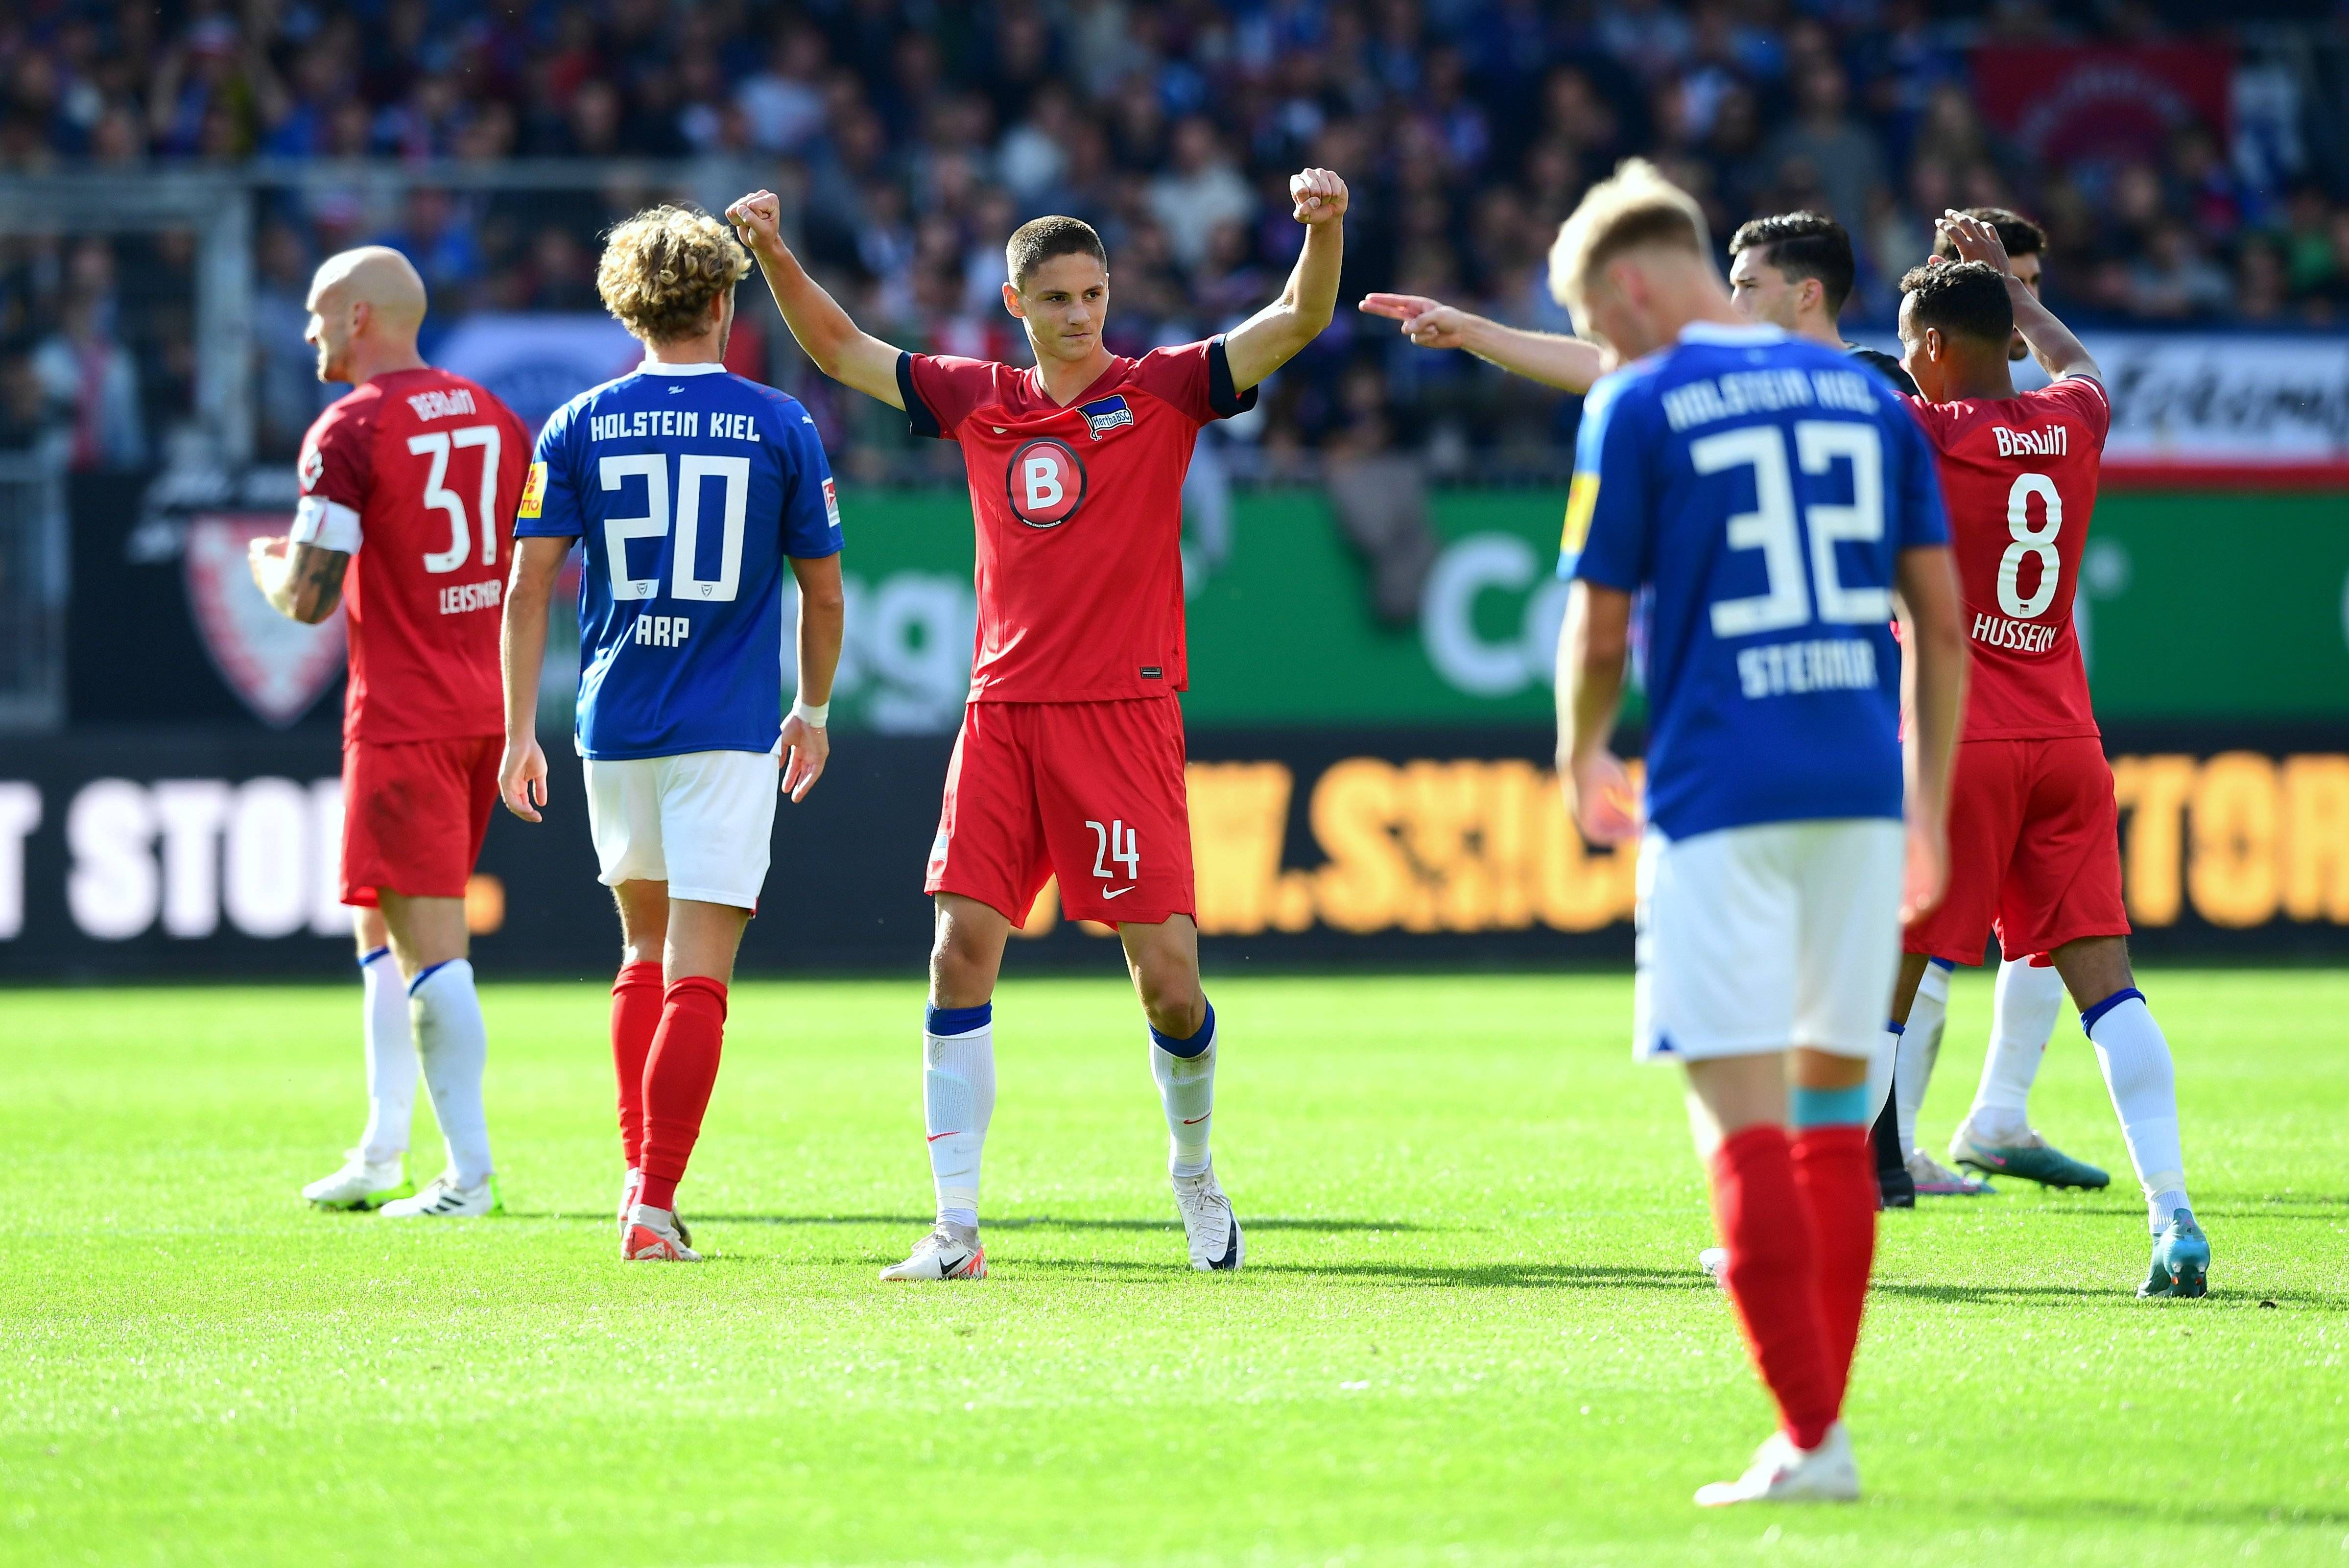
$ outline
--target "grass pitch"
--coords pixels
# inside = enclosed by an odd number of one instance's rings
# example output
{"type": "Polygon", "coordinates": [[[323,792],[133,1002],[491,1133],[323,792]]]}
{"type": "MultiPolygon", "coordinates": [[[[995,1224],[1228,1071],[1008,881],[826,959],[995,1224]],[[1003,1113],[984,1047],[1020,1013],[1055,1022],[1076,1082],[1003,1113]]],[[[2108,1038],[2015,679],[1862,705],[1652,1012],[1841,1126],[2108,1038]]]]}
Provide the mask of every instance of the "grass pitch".
{"type": "MultiPolygon", "coordinates": [[[[1245,1273],[1190,1274],[1163,1174],[1164,1137],[1132,997],[1117,981],[1010,983],[998,1002],[1001,1094],[985,1170],[991,1280],[977,1284],[884,1288],[873,1277],[926,1226],[912,983],[759,984],[739,988],[713,1115],[682,1199],[711,1261],[702,1268],[620,1266],[610,1210],[618,1175],[600,986],[492,986],[490,1101],[508,1217],[451,1226],[309,1212],[295,1196],[355,1136],[361,1110],[357,988],[0,992],[0,1561],[28,1563],[2117,1563],[2143,1560],[2348,1561],[2349,975],[2169,971],[2145,981],[2177,1051],[2193,1191],[2218,1252],[2209,1299],[2141,1303],[2142,1214],[2089,1050],[2067,1018],[2034,1101],[2041,1127],[2119,1179],[2107,1195],[2043,1196],[2032,1188],[1889,1216],[1850,1413],[1868,1498],[1858,1507],[1699,1514],[1691,1489],[1737,1471],[1771,1421],[1721,1296],[1692,1267],[1710,1231],[1671,1075],[1628,1061],[1628,982],[1616,977],[1225,980],[1217,1162],[1250,1232],[1245,1273]]],[[[1961,976],[1925,1128],[1945,1139],[1978,1071],[1990,988],[1961,976]]]]}

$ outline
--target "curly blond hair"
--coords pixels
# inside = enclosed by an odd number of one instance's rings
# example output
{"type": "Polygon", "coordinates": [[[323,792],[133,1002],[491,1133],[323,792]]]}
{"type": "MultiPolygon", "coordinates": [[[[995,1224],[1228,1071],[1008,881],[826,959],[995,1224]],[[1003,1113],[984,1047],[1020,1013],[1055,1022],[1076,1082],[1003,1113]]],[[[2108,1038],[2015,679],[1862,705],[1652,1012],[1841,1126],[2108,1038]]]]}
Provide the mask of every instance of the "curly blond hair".
{"type": "Polygon", "coordinates": [[[711,298],[733,288],[748,272],[752,263],[725,225],[696,207],[666,204],[643,211],[614,227],[607,234],[596,275],[597,292],[610,313],[634,336],[650,344],[698,336],[711,298]]]}

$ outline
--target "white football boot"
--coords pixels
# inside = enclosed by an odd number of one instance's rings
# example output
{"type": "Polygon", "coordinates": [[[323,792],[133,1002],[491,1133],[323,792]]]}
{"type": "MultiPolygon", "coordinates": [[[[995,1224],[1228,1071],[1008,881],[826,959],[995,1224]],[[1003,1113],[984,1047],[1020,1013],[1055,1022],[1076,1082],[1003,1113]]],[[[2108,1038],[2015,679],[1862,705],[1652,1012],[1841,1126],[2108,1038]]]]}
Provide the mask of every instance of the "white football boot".
{"type": "Polygon", "coordinates": [[[1919,1197],[1976,1197],[1995,1195],[1993,1189],[1980,1177],[1953,1170],[1942,1165],[1920,1147],[1909,1155],[1905,1165],[1919,1197]]]}
{"type": "Polygon", "coordinates": [[[1725,1273],[1728,1263],[1727,1249],[1718,1246],[1702,1249],[1698,1255],[1698,1265],[1703,1272],[1725,1289],[1725,1273]]]}
{"type": "Polygon", "coordinates": [[[1717,1507],[1751,1502],[1856,1501],[1859,1495],[1859,1482],[1847,1428],[1838,1419],[1817,1447],[1807,1451],[1795,1448],[1783,1431],[1775,1433],[1760,1446],[1748,1470],[1738,1480],[1706,1484],[1696,1491],[1694,1501],[1698,1506],[1717,1507]]]}
{"type": "Polygon", "coordinates": [[[301,1190],[303,1198],[316,1206],[332,1210],[364,1210],[411,1195],[414,1189],[407,1173],[405,1153],[385,1162],[369,1162],[361,1148],[347,1150],[345,1165],[336,1172],[309,1184],[301,1190]]]}
{"type": "Polygon", "coordinates": [[[503,1212],[493,1176],[471,1188],[460,1187],[450,1173],[443,1172],[415,1195],[383,1204],[380,1212],[384,1218],[476,1218],[503,1212]]]}
{"type": "Polygon", "coordinates": [[[916,1244],[907,1260],[880,1271],[879,1279],[885,1282],[927,1282],[983,1279],[988,1275],[984,1250],[978,1241],[977,1228],[941,1221],[916,1244]]]}
{"type": "Polygon", "coordinates": [[[638,1204],[632,1207],[621,1248],[623,1262],[700,1262],[702,1257],[688,1245],[689,1240],[674,1211],[638,1204]]]}
{"type": "Polygon", "coordinates": [[[1191,1267],[1199,1272],[1235,1271],[1243,1265],[1245,1248],[1243,1233],[1230,1202],[1217,1182],[1211,1165],[1198,1177],[1173,1177],[1173,1190],[1185,1229],[1191,1267]]]}

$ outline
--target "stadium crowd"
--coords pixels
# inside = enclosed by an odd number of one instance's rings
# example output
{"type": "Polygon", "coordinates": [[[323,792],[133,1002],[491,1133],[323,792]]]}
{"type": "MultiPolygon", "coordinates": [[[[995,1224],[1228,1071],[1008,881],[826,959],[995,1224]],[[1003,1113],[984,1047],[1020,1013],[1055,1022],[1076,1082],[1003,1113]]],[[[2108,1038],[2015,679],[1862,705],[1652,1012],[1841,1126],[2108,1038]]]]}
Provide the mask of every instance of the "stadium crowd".
{"type": "MultiPolygon", "coordinates": [[[[1628,152],[1645,151],[1703,201],[1720,237],[1755,212],[1823,208],[1851,227],[1863,265],[1852,319],[1888,324],[1896,278],[1927,249],[1930,217],[1949,204],[2010,203],[2047,224],[2051,300],[2082,319],[2321,324],[2349,320],[2349,190],[2339,24],[2308,24],[2290,50],[2237,53],[2225,135],[2191,122],[2131,157],[2034,161],[1981,110],[1968,51],[2001,40],[2158,40],[2199,6],[2008,0],[1963,23],[1921,0],[813,0],[777,5],[752,0],[25,0],[0,17],[0,174],[363,159],[482,167],[514,159],[662,160],[690,168],[681,192],[711,206],[762,183],[795,195],[805,248],[868,320],[906,344],[984,356],[1023,352],[995,299],[1004,234],[1029,215],[1068,210],[1102,229],[1115,262],[1117,347],[1131,351],[1226,327],[1269,297],[1299,243],[1280,182],[1307,161],[1343,171],[1357,190],[1345,296],[1377,287],[1444,296],[1524,325],[1566,326],[1540,281],[1547,242],[1582,191],[1628,152]]],[[[275,186],[262,205],[259,379],[265,453],[287,452],[320,402],[300,340],[302,286],[322,254],[374,239],[407,251],[431,286],[436,328],[474,310],[593,310],[596,234],[647,192],[640,182],[558,195],[421,184],[391,198],[326,180],[275,186]]],[[[0,237],[0,447],[50,441],[78,468],[143,465],[189,406],[191,244],[168,233],[109,240],[0,237]]],[[[1452,466],[1477,449],[1549,453],[1572,410],[1475,364],[1408,351],[1385,322],[1346,321],[1282,377],[1251,440],[1273,461],[1316,446],[1424,446],[1452,466]]],[[[850,472],[903,445],[880,420],[808,388],[850,472]]],[[[804,387],[776,332],[746,348],[804,387]]]]}

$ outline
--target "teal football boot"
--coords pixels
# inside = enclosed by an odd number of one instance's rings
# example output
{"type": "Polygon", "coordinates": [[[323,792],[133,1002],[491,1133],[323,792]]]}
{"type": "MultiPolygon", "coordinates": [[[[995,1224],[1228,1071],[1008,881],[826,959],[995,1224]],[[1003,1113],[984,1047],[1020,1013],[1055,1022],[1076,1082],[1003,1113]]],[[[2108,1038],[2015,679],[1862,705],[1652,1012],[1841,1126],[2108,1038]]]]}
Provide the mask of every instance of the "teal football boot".
{"type": "Polygon", "coordinates": [[[1991,1176],[2007,1176],[2030,1180],[2047,1187],[2095,1190],[2109,1187],[2111,1178],[2105,1170],[2074,1158],[2047,1144],[2035,1131],[2027,1131],[2020,1141],[1994,1145],[1973,1137],[1970,1122],[1960,1127],[1950,1146],[1951,1163],[1991,1176]]]}
{"type": "Polygon", "coordinates": [[[2171,1221],[2155,1240],[2148,1278],[2137,1293],[2140,1298],[2158,1297],[2200,1298],[2207,1293],[2207,1273],[2212,1258],[2209,1241],[2187,1209],[2174,1210],[2171,1221]]]}

